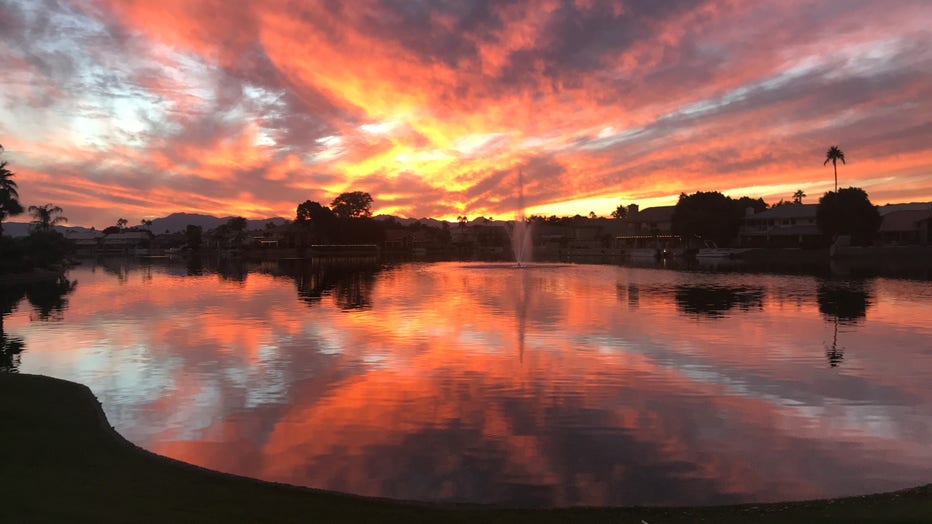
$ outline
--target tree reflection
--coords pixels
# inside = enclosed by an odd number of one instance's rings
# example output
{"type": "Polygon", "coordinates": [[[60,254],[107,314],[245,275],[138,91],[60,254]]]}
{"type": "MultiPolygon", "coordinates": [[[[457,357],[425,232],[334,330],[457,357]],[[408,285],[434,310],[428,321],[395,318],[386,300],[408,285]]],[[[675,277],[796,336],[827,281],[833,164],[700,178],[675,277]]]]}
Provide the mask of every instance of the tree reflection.
{"type": "Polygon", "coordinates": [[[332,294],[338,307],[345,311],[367,309],[371,307],[372,290],[379,267],[375,259],[366,257],[360,258],[341,258],[300,260],[284,266],[284,272],[294,279],[299,298],[310,306],[320,302],[323,296],[332,294]]]}
{"type": "Polygon", "coordinates": [[[70,281],[63,277],[50,281],[40,282],[32,285],[27,288],[25,293],[26,297],[36,310],[39,320],[60,320],[63,312],[66,308],[68,302],[66,296],[73,292],[77,285],[77,281],[70,281]]]}
{"type": "Polygon", "coordinates": [[[21,338],[0,333],[0,372],[9,372],[13,373],[17,372],[20,364],[20,355],[24,347],[24,342],[21,338]]]}
{"type": "Polygon", "coordinates": [[[24,343],[21,338],[8,335],[4,330],[4,319],[17,305],[21,300],[25,294],[25,286],[4,286],[0,288],[0,372],[16,372],[19,364],[19,355],[22,351],[24,343]]]}
{"type": "Polygon", "coordinates": [[[736,307],[744,311],[763,308],[763,297],[764,293],[763,288],[736,287],[680,285],[675,288],[675,299],[678,309],[684,313],[702,315],[713,317],[723,317],[726,312],[736,307]]]}
{"type": "Polygon", "coordinates": [[[867,309],[873,304],[873,291],[869,281],[858,280],[852,281],[843,281],[825,280],[820,282],[817,291],[817,298],[819,310],[825,319],[833,323],[833,338],[831,346],[826,349],[826,357],[831,367],[838,367],[844,359],[844,348],[838,345],[838,324],[854,324],[866,317],[867,309]]]}
{"type": "Polygon", "coordinates": [[[827,320],[837,319],[843,323],[853,323],[866,317],[866,311],[873,303],[873,293],[869,281],[858,280],[852,281],[842,281],[824,280],[819,283],[817,294],[817,298],[820,311],[827,320]]]}
{"type": "Polygon", "coordinates": [[[25,348],[25,341],[20,337],[7,333],[4,328],[4,318],[14,310],[25,297],[33,307],[41,321],[60,320],[62,312],[66,309],[68,301],[65,297],[74,291],[77,281],[70,281],[62,276],[52,280],[37,282],[29,285],[11,286],[0,287],[0,372],[17,372],[21,361],[21,354],[25,348]]]}
{"type": "Polygon", "coordinates": [[[189,276],[202,276],[204,273],[204,265],[202,259],[200,255],[195,253],[190,256],[186,261],[186,274],[189,276]]]}
{"type": "Polygon", "coordinates": [[[240,283],[244,283],[248,275],[248,269],[245,261],[237,257],[223,257],[218,260],[217,267],[217,272],[222,280],[240,283]]]}

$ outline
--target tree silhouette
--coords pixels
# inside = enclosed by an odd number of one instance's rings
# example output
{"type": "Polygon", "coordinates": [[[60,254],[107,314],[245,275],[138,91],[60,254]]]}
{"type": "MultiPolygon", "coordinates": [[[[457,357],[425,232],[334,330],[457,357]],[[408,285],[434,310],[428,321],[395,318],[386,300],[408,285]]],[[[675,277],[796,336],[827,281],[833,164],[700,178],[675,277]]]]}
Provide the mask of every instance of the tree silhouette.
{"type": "Polygon", "coordinates": [[[62,215],[63,209],[50,203],[39,206],[29,206],[28,211],[33,218],[32,225],[36,231],[45,232],[51,231],[54,226],[69,222],[67,218],[62,215]]]}
{"type": "Polygon", "coordinates": [[[616,209],[612,211],[611,216],[616,219],[624,219],[627,215],[627,208],[623,204],[619,204],[616,209]]]}
{"type": "Polygon", "coordinates": [[[838,191],[837,170],[837,161],[840,160],[845,164],[845,156],[842,150],[837,146],[832,145],[827,151],[825,160],[823,165],[826,165],[830,160],[833,165],[835,182],[834,187],[836,192],[838,191]]]}
{"type": "Polygon", "coordinates": [[[827,192],[820,199],[816,214],[817,225],[824,234],[830,237],[838,235],[850,235],[855,242],[862,243],[868,242],[881,225],[881,218],[877,209],[870,201],[866,192],[862,188],[848,187],[836,192],[827,192]]]}
{"type": "Polygon", "coordinates": [[[123,230],[126,226],[128,224],[128,220],[124,218],[119,218],[116,224],[119,230],[123,230]]]}
{"type": "MultiPolygon", "coordinates": [[[[17,215],[23,213],[23,208],[18,199],[17,185],[12,179],[14,173],[7,168],[8,162],[4,161],[0,163],[0,235],[3,232],[2,222],[5,218],[17,215]]],[[[2,145],[0,145],[0,152],[2,152],[2,145]]]]}
{"type": "Polygon", "coordinates": [[[243,217],[232,217],[227,221],[226,225],[228,229],[232,234],[230,239],[234,247],[240,247],[246,239],[246,231],[248,224],[247,220],[243,217]]]}
{"type": "Polygon", "coordinates": [[[369,193],[358,191],[339,194],[331,203],[330,207],[336,216],[342,218],[350,218],[367,217],[371,216],[371,205],[373,200],[369,193]]]}
{"type": "Polygon", "coordinates": [[[698,192],[692,195],[681,194],[671,219],[671,226],[674,233],[686,238],[698,236],[704,239],[711,240],[720,245],[727,245],[737,234],[741,216],[735,216],[733,201],[728,197],[718,192],[698,192]]]}
{"type": "Polygon", "coordinates": [[[803,198],[807,196],[805,192],[804,193],[801,189],[796,191],[793,195],[793,202],[796,204],[802,204],[803,202],[803,198]]]}
{"type": "Polygon", "coordinates": [[[202,244],[202,227],[197,225],[187,224],[185,232],[185,237],[188,248],[193,251],[199,250],[202,244]]]}
{"type": "Polygon", "coordinates": [[[296,213],[296,222],[306,224],[313,224],[324,227],[330,224],[333,219],[333,213],[330,209],[323,206],[317,202],[307,200],[297,206],[296,213]]]}

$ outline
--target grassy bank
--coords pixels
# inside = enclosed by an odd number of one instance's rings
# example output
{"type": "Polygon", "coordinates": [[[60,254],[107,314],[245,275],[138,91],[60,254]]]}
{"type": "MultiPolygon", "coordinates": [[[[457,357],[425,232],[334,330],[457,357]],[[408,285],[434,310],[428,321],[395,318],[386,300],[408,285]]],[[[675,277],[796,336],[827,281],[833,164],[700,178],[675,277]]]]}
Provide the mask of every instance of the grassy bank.
{"type": "Polygon", "coordinates": [[[137,448],[111,430],[93,394],[83,385],[41,376],[4,374],[0,376],[0,490],[0,522],[488,522],[611,522],[616,523],[725,522],[932,522],[932,485],[894,493],[824,501],[697,508],[585,508],[558,510],[519,510],[419,505],[350,496],[258,481],[209,471],[161,457],[137,448]]]}

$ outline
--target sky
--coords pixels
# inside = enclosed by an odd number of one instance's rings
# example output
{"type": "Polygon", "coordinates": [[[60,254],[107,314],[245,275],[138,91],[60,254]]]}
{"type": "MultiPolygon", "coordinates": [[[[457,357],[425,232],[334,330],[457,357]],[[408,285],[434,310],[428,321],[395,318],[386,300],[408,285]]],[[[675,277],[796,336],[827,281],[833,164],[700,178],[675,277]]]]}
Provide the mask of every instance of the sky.
{"type": "Polygon", "coordinates": [[[177,212],[293,218],[297,204],[308,199],[326,204],[345,190],[370,192],[375,214],[455,219],[459,215],[513,219],[518,206],[520,178],[527,214],[606,216],[620,204],[672,205],[681,193],[717,190],[731,196],[761,197],[772,204],[802,189],[809,204],[834,187],[833,171],[823,164],[828,146],[839,145],[848,161],[838,167],[839,185],[864,187],[875,204],[932,200],[932,1],[598,1],[594,0],[428,1],[161,0],[0,0],[0,141],[25,205],[58,204],[73,225],[108,226],[122,216],[132,224],[177,212]]]}

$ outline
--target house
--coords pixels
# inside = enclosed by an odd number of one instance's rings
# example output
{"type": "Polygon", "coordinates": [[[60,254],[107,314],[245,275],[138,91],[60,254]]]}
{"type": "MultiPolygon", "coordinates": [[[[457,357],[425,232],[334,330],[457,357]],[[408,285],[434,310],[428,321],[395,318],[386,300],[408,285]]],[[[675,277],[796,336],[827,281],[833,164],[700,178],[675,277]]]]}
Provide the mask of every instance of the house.
{"type": "Polygon", "coordinates": [[[669,235],[672,231],[672,218],[675,210],[675,206],[662,206],[647,208],[639,210],[637,205],[632,205],[628,207],[628,213],[624,220],[625,227],[623,233],[628,236],[647,235],[669,235]]]}
{"type": "Polygon", "coordinates": [[[67,231],[66,238],[71,242],[75,249],[76,254],[81,255],[90,255],[95,254],[98,250],[100,245],[100,241],[104,236],[103,232],[95,231],[67,231]]]}
{"type": "Polygon", "coordinates": [[[877,236],[881,245],[926,245],[930,244],[929,231],[929,225],[932,218],[932,208],[921,209],[894,210],[882,215],[882,221],[877,236]]]}
{"type": "Polygon", "coordinates": [[[385,238],[383,244],[383,249],[387,252],[403,252],[408,251],[411,245],[411,233],[405,229],[389,229],[385,231],[385,238]]]}
{"type": "Polygon", "coordinates": [[[741,245],[745,247],[811,248],[824,246],[826,241],[824,236],[819,229],[816,222],[816,214],[819,204],[801,204],[794,203],[779,205],[756,214],[749,215],[743,218],[739,230],[741,245]]]}
{"type": "Polygon", "coordinates": [[[100,242],[100,251],[107,253],[128,253],[138,249],[148,247],[152,234],[148,231],[127,231],[123,232],[109,234],[103,237],[100,242]]]}

